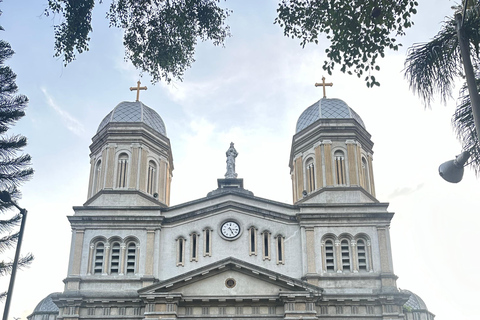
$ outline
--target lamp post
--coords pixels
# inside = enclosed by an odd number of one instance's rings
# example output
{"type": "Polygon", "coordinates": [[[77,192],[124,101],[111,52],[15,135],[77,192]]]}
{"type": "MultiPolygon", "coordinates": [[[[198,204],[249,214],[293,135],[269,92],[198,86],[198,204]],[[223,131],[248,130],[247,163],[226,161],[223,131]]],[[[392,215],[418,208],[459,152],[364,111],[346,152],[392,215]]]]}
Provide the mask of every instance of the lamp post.
{"type": "Polygon", "coordinates": [[[19,258],[20,252],[23,236],[27,214],[27,210],[19,207],[11,198],[9,191],[2,191],[0,194],[0,200],[5,203],[10,203],[16,207],[19,210],[22,217],[20,229],[18,238],[17,243],[16,251],[13,263],[12,269],[9,286],[6,299],[4,312],[3,316],[3,320],[7,320],[8,318],[9,309],[12,295],[19,258]]]}

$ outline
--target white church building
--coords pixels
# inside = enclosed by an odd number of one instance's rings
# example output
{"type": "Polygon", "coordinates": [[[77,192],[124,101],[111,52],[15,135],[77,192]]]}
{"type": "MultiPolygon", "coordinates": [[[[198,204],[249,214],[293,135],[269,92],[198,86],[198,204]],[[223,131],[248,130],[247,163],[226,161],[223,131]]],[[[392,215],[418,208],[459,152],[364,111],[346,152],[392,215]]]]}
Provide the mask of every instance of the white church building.
{"type": "Polygon", "coordinates": [[[371,320],[384,319],[433,320],[434,316],[419,297],[411,292],[397,288],[392,259],[389,229],[393,213],[388,211],[388,204],[376,199],[372,161],[373,143],[360,116],[342,100],[324,97],[307,108],[299,117],[292,143],[289,163],[292,181],[293,203],[288,204],[257,197],[250,191],[243,188],[243,180],[237,177],[235,166],[236,151],[233,142],[227,152],[227,173],[218,182],[218,187],[203,198],[170,207],[170,189],[173,167],[172,150],[163,120],[157,112],[140,102],[121,102],[101,121],[90,147],[91,166],[87,200],[82,206],[73,206],[74,214],[68,217],[72,230],[72,237],[68,271],[63,292],[50,294],[37,305],[29,320],[66,320],[121,319],[190,320],[213,319],[250,320],[264,319],[277,320],[353,319],[371,320]]]}

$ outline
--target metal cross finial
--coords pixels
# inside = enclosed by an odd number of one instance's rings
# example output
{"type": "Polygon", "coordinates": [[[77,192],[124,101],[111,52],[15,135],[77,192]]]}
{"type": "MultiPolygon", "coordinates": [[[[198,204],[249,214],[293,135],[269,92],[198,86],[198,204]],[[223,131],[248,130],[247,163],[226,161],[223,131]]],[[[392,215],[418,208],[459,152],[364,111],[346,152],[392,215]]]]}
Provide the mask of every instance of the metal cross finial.
{"type": "Polygon", "coordinates": [[[315,83],[315,87],[322,86],[323,88],[323,98],[326,98],[326,91],[325,87],[328,86],[333,86],[333,83],[325,83],[325,77],[322,77],[322,83],[315,83]]]}
{"type": "Polygon", "coordinates": [[[141,82],[139,80],[137,83],[137,87],[130,87],[130,91],[132,91],[136,90],[137,92],[136,102],[137,101],[139,101],[139,94],[140,90],[147,90],[147,87],[146,86],[142,87],[140,87],[141,82]]]}

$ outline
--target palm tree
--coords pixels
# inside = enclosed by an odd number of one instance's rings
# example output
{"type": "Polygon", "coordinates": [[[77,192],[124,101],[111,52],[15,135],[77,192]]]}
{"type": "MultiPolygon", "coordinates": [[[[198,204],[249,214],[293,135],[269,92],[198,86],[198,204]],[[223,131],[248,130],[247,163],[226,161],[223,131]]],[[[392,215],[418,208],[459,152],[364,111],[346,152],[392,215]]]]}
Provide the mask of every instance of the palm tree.
{"type": "MultiPolygon", "coordinates": [[[[457,20],[453,17],[448,18],[440,31],[430,42],[414,45],[408,50],[405,65],[405,76],[409,82],[410,88],[422,99],[426,106],[430,106],[437,95],[443,103],[452,95],[452,90],[456,79],[460,78],[465,80],[464,63],[459,41],[460,33],[466,39],[472,62],[472,68],[475,75],[479,75],[480,67],[480,12],[478,3],[467,7],[465,3],[462,22],[458,20],[458,15],[461,21],[462,17],[459,11],[462,8],[457,8],[457,20]]],[[[460,93],[455,113],[452,119],[452,123],[457,136],[461,143],[463,151],[469,151],[471,155],[469,163],[476,173],[480,175],[480,144],[476,129],[471,97],[476,93],[465,84],[460,93]]],[[[472,89],[475,90],[475,82],[472,89]]],[[[477,84],[477,93],[479,88],[477,84]]]]}

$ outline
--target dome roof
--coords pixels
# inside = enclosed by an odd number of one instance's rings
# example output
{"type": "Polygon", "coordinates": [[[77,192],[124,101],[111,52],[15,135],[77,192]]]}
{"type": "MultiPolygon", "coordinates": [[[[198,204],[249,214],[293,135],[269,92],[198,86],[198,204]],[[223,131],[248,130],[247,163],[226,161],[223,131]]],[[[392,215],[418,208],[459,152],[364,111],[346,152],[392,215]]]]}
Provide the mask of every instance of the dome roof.
{"type": "Polygon", "coordinates": [[[162,119],[157,112],[143,104],[143,103],[139,101],[131,102],[125,101],[120,103],[103,119],[98,128],[97,133],[101,131],[107,124],[113,122],[144,123],[156,131],[166,136],[166,130],[165,125],[162,119]]]}
{"type": "Polygon", "coordinates": [[[58,313],[59,310],[56,304],[52,301],[52,296],[59,293],[52,293],[45,298],[39,302],[35,308],[33,313],[58,313]]]}
{"type": "Polygon", "coordinates": [[[410,294],[410,297],[408,301],[406,302],[404,306],[411,308],[413,310],[428,310],[426,305],[422,299],[419,296],[412,292],[408,290],[401,290],[401,292],[405,293],[410,294]]]}
{"type": "Polygon", "coordinates": [[[297,133],[309,126],[311,124],[320,119],[346,119],[350,118],[355,119],[364,129],[365,126],[360,116],[343,101],[339,99],[332,99],[322,98],[306,109],[300,116],[297,122],[296,129],[296,133],[297,133]]]}

